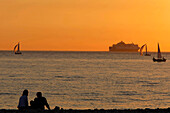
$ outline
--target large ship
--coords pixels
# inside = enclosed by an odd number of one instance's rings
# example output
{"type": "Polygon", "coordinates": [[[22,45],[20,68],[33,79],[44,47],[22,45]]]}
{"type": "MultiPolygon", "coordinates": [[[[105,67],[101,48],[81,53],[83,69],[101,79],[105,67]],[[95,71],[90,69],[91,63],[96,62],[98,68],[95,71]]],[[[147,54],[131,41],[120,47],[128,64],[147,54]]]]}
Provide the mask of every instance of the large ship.
{"type": "Polygon", "coordinates": [[[140,47],[139,48],[137,44],[130,43],[132,44],[126,44],[122,41],[116,44],[113,44],[113,45],[109,47],[109,51],[116,52],[139,52],[137,51],[141,48],[140,47]]]}

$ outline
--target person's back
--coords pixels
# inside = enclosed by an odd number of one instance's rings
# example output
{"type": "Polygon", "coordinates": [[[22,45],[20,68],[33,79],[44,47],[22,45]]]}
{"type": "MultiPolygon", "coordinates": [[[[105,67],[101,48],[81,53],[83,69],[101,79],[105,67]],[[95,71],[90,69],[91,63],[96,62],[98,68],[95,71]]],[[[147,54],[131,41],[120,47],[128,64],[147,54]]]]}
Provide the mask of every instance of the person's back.
{"type": "Polygon", "coordinates": [[[24,109],[26,109],[28,106],[28,97],[27,99],[28,94],[28,90],[24,90],[22,95],[19,100],[18,108],[19,110],[24,109]]]}
{"type": "Polygon", "coordinates": [[[42,93],[41,92],[37,92],[37,98],[34,99],[35,108],[41,109],[44,110],[45,109],[44,105],[45,106],[50,110],[50,108],[45,97],[42,97],[42,93]]]}

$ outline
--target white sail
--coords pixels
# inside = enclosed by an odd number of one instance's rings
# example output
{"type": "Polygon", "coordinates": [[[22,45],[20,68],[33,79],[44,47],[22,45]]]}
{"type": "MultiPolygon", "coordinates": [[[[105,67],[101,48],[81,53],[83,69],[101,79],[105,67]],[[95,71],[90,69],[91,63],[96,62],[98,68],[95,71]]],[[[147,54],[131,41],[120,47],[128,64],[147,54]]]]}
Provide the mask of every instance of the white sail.
{"type": "Polygon", "coordinates": [[[146,44],[144,44],[140,49],[140,54],[142,57],[143,53],[143,49],[146,44]]]}
{"type": "Polygon", "coordinates": [[[160,49],[159,44],[158,42],[158,58],[162,58],[160,49]]]}

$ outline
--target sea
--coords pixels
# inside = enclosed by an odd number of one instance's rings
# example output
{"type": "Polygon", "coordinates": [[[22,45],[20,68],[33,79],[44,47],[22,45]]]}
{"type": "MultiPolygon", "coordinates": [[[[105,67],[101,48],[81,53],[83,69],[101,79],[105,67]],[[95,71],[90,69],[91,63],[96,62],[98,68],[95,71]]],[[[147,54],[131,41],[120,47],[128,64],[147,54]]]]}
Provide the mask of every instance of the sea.
{"type": "Polygon", "coordinates": [[[152,58],[157,57],[157,53],[151,53],[151,56],[142,56],[138,53],[125,53],[103,52],[85,52],[81,51],[77,52],[69,51],[23,51],[21,55],[16,55],[11,51],[0,51],[0,109],[17,109],[18,102],[21,95],[24,89],[28,89],[29,92],[28,99],[29,102],[35,98],[37,92],[42,92],[43,95],[47,100],[52,110],[57,106],[64,109],[134,109],[141,108],[139,109],[148,108],[154,109],[157,108],[166,108],[170,107],[170,53],[161,53],[167,60],[166,62],[153,62],[152,58]]]}

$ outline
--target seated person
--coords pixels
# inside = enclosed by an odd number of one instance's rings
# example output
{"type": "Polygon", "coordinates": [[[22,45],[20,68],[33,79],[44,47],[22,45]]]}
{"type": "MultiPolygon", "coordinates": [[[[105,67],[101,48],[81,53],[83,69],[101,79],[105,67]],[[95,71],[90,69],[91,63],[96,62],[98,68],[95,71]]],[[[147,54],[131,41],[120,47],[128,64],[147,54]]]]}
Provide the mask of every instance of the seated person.
{"type": "Polygon", "coordinates": [[[31,106],[31,108],[36,109],[38,109],[45,110],[45,106],[44,108],[45,105],[48,109],[49,110],[50,110],[49,103],[48,105],[47,101],[45,97],[42,97],[42,93],[41,92],[37,92],[36,96],[37,94],[37,98],[33,99],[35,100],[30,102],[31,106]]]}
{"type": "Polygon", "coordinates": [[[28,108],[28,96],[27,98],[28,94],[28,90],[26,88],[23,92],[23,93],[19,100],[18,108],[19,110],[23,110],[28,108]]]}

